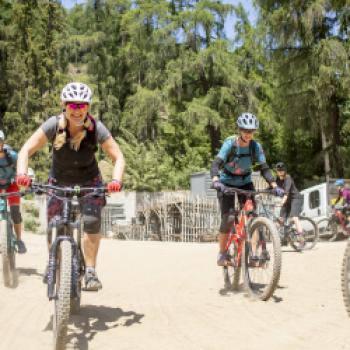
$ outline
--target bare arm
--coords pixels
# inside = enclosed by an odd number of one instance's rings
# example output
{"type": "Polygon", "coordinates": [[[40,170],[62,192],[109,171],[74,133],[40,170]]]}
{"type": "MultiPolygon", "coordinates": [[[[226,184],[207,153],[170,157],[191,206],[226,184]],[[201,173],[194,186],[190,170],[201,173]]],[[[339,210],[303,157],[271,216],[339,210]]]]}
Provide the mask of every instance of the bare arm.
{"type": "Polygon", "coordinates": [[[125,165],[124,157],[118,145],[115,141],[111,135],[105,142],[101,144],[102,150],[111,158],[114,163],[113,173],[112,178],[118,180],[118,181],[122,181],[125,165]]]}
{"type": "Polygon", "coordinates": [[[48,140],[44,132],[41,128],[40,128],[35,131],[22,147],[18,155],[17,164],[17,174],[27,174],[28,168],[28,162],[30,157],[45,145],[48,141],[48,140]]]}

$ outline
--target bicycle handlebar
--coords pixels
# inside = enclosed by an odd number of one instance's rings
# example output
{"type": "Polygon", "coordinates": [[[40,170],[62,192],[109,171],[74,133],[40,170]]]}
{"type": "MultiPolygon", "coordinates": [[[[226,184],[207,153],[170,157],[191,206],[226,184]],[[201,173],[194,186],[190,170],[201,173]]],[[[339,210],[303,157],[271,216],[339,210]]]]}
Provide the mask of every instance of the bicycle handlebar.
{"type": "Polygon", "coordinates": [[[108,191],[106,187],[90,187],[70,186],[66,186],[62,187],[49,184],[35,183],[31,183],[31,191],[38,194],[46,194],[57,197],[62,199],[64,198],[68,198],[75,195],[81,198],[92,196],[98,196],[107,193],[108,191]]]}
{"type": "Polygon", "coordinates": [[[244,194],[252,196],[260,194],[274,194],[273,191],[273,189],[255,190],[246,190],[235,187],[232,187],[221,184],[221,187],[224,189],[219,191],[227,195],[233,195],[236,193],[240,194],[244,194]]]}
{"type": "Polygon", "coordinates": [[[8,192],[0,193],[0,197],[4,197],[17,196],[23,196],[32,192],[28,190],[21,192],[8,192]]]}

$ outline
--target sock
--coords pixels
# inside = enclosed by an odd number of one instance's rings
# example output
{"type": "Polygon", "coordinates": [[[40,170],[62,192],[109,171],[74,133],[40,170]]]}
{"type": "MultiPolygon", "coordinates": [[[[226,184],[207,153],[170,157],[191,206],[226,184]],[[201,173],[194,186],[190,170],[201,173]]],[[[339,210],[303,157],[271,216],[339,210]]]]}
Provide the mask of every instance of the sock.
{"type": "Polygon", "coordinates": [[[88,274],[92,273],[93,275],[95,272],[95,267],[89,266],[87,266],[86,269],[86,273],[88,274]]]}

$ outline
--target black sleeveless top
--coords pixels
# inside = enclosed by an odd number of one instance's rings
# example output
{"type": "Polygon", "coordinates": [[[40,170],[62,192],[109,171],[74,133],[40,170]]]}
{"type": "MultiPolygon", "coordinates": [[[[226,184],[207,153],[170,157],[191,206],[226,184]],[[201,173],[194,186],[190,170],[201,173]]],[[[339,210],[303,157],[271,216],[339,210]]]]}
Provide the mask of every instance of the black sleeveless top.
{"type": "Polygon", "coordinates": [[[67,141],[59,150],[53,149],[53,160],[50,172],[50,176],[56,179],[59,183],[69,185],[75,184],[80,185],[95,178],[99,173],[97,162],[95,156],[95,152],[97,151],[96,130],[95,126],[93,131],[87,131],[87,136],[81,141],[80,148],[76,151],[71,148],[69,143],[70,137],[68,130],[67,131],[67,141]]]}
{"type": "MultiPolygon", "coordinates": [[[[67,137],[67,141],[58,151],[52,146],[52,163],[50,171],[50,177],[56,179],[58,183],[65,185],[81,185],[92,180],[100,174],[97,162],[95,156],[97,149],[97,143],[103,143],[110,135],[109,131],[106,128],[101,122],[92,119],[94,126],[92,130],[88,130],[85,138],[81,141],[80,148],[76,151],[70,147],[70,135],[68,129],[66,129],[67,137]]],[[[56,135],[58,122],[58,117],[52,117],[41,126],[49,140],[54,141],[56,135]]]]}

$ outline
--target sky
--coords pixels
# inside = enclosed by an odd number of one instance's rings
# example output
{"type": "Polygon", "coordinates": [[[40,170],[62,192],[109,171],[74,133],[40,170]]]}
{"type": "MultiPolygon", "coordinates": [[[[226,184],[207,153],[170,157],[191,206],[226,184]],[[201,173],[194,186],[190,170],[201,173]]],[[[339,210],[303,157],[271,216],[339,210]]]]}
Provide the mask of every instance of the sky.
{"type": "MultiPolygon", "coordinates": [[[[255,8],[254,8],[252,4],[252,0],[223,0],[223,3],[235,5],[237,5],[241,2],[245,8],[248,13],[250,20],[254,23],[255,23],[257,16],[257,12],[255,8]]],[[[235,17],[233,14],[228,17],[227,23],[226,21],[225,28],[226,34],[229,39],[233,39],[234,35],[234,29],[235,17]]],[[[62,5],[67,8],[71,8],[76,4],[83,3],[86,1],[82,0],[62,0],[62,5]]]]}

